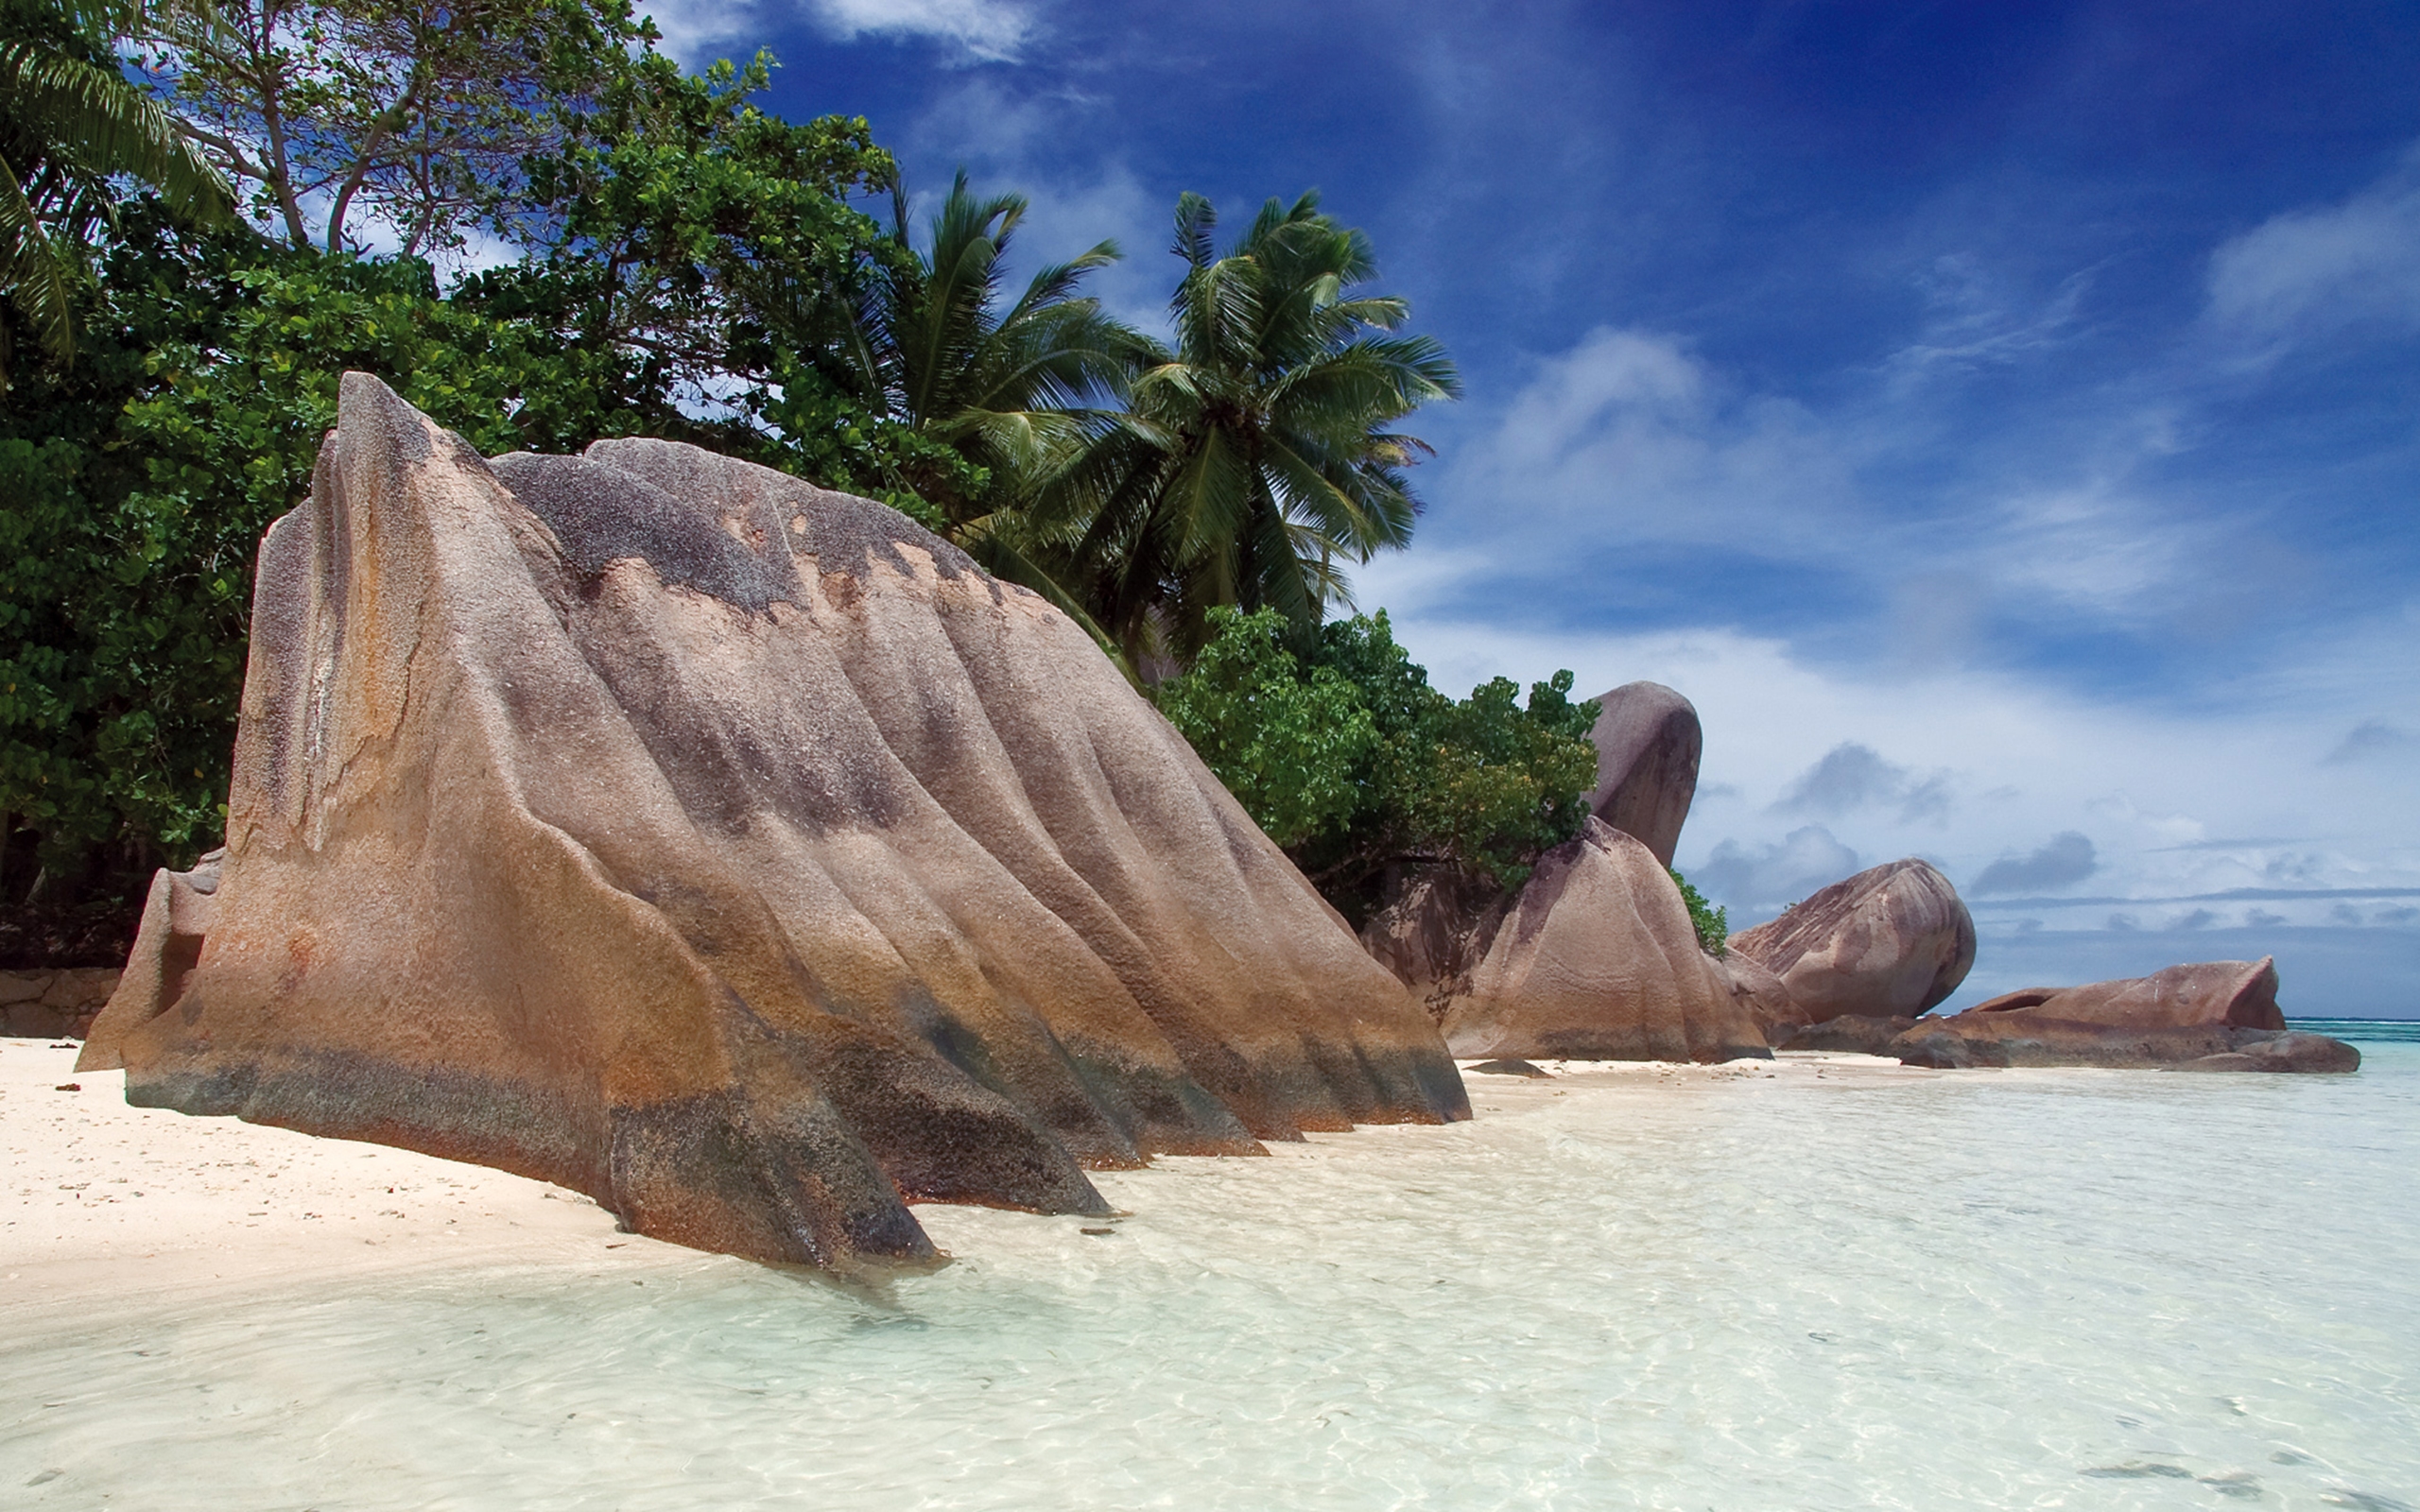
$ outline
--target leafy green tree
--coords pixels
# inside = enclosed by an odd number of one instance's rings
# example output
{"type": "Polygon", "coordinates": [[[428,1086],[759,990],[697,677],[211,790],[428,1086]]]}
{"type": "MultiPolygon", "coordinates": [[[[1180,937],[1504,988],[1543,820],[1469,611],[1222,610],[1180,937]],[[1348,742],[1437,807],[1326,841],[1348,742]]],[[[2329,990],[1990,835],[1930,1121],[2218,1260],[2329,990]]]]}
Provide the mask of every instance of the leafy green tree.
{"type": "Polygon", "coordinates": [[[1728,957],[1727,938],[1728,935],[1727,907],[1714,907],[1677,869],[1668,868],[1682,896],[1702,949],[1718,959],[1728,957]]]}
{"type": "Polygon", "coordinates": [[[303,497],[344,369],[366,369],[482,450],[575,450],[603,435],[672,435],[868,492],[899,476],[907,430],[816,382],[770,335],[759,280],[821,280],[845,290],[867,263],[879,230],[842,198],[890,170],[859,121],[779,122],[746,103],[747,75],[727,68],[696,79],[642,51],[551,158],[535,159],[524,208],[550,225],[536,255],[441,294],[426,260],[316,253],[234,229],[206,234],[182,227],[154,201],[123,207],[99,282],[75,291],[94,339],[70,366],[34,375],[0,415],[0,550],[21,568],[0,577],[0,956],[12,918],[70,906],[78,890],[129,912],[151,866],[187,860],[217,840],[243,665],[252,556],[266,524],[303,497]]]}
{"type": "Polygon", "coordinates": [[[1214,772],[1347,918],[1357,922],[1378,904],[1390,872],[1402,868],[1451,867],[1510,890],[1526,881],[1538,853],[1580,833],[1596,776],[1595,703],[1569,700],[1570,672],[1532,685],[1525,708],[1512,680],[1495,678],[1458,702],[1429,687],[1426,675],[1393,640],[1384,612],[1328,624],[1311,658],[1297,658],[1287,648],[1293,627],[1273,609],[1247,614],[1218,608],[1206,615],[1215,636],[1190,669],[1156,685],[1157,702],[1214,772]]]}
{"type": "Polygon", "coordinates": [[[181,133],[168,113],[119,74],[112,48],[117,36],[139,18],[136,9],[116,0],[7,0],[0,4],[0,289],[9,297],[9,312],[0,316],[0,392],[8,387],[15,326],[21,321],[54,361],[66,361],[75,348],[72,310],[94,234],[113,216],[112,179],[129,178],[152,185],[176,210],[203,222],[224,218],[231,207],[227,188],[181,133]]]}
{"type": "Polygon", "coordinates": [[[1282,847],[1291,848],[1346,825],[1365,799],[1360,782],[1369,765],[1378,730],[1360,691],[1331,666],[1300,667],[1286,644],[1288,627],[1273,610],[1244,615],[1222,608],[1212,612],[1219,632],[1184,675],[1165,680],[1156,688],[1158,705],[1260,827],[1282,847]]]}
{"type": "Polygon", "coordinates": [[[619,54],[647,54],[655,36],[651,25],[634,20],[626,0],[154,0],[143,39],[148,76],[215,165],[246,190],[253,215],[294,246],[336,252],[382,243],[412,255],[448,251],[482,226],[509,217],[526,158],[546,151],[615,71],[619,54]]]}
{"type": "Polygon", "coordinates": [[[904,480],[925,451],[908,428],[828,381],[803,342],[831,308],[855,299],[877,260],[880,229],[849,199],[891,182],[896,170],[861,118],[824,117],[798,125],[758,110],[752,100],[769,85],[772,60],[762,53],[743,68],[724,60],[695,76],[657,53],[643,51],[618,59],[596,98],[568,121],[561,142],[529,161],[521,235],[527,257],[465,278],[451,301],[493,318],[552,331],[569,362],[589,368],[611,387],[601,400],[636,432],[694,440],[919,509],[904,480]]]}
{"type": "Polygon", "coordinates": [[[1402,298],[1349,293],[1376,271],[1367,236],[1318,213],[1316,194],[1286,206],[1273,198],[1223,256],[1214,247],[1217,215],[1206,198],[1187,193],[1177,206],[1175,249],[1187,267],[1172,304],[1177,347],[1132,380],[1130,419],[1102,435],[1069,479],[1066,496],[1082,514],[1083,531],[1067,550],[1062,573],[1136,661],[1156,645],[1182,660],[1212,638],[1209,610],[1219,606],[1277,610],[1307,645],[1329,606],[1346,601],[1341,567],[1409,541],[1417,507],[1404,471],[1427,452],[1423,442],[1392,428],[1423,404],[1460,394],[1455,368],[1432,337],[1395,335],[1410,313],[1402,298]]]}

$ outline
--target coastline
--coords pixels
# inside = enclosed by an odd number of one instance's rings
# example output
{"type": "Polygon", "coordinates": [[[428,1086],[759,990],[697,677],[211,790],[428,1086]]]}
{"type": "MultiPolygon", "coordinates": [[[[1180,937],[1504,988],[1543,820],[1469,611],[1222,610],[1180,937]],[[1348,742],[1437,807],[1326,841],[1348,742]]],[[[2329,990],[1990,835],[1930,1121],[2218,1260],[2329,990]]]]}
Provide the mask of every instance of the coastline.
{"type": "Polygon", "coordinates": [[[293,1282],[464,1267],[641,1266],[695,1252],[615,1228],[614,1218],[584,1195],[500,1171],[385,1146],[126,1104],[123,1072],[73,1073],[77,1048],[35,1040],[0,1040],[0,1157],[5,1157],[7,1209],[0,1228],[0,1309],[43,1308],[171,1293],[256,1292],[293,1282]]]}
{"type": "MultiPolygon", "coordinates": [[[[406,1272],[481,1268],[643,1269],[707,1258],[682,1246],[618,1230],[612,1216],[585,1195],[509,1173],[373,1143],[321,1138],[288,1129],[127,1105],[122,1072],[74,1074],[75,1046],[30,1040],[0,1040],[0,1152],[8,1160],[8,1211],[0,1220],[0,1309],[77,1307],[109,1297],[260,1292],[305,1279],[316,1284],[406,1272]]],[[[1773,1060],[1708,1064],[1547,1060],[1547,1080],[1464,1072],[1478,1118],[1518,1116],[1574,1093],[1651,1092],[1761,1081],[1841,1085],[1933,1078],[1945,1074],[1852,1053],[1787,1053],[1773,1060]]],[[[1367,1135],[1319,1136],[1314,1144],[1367,1135]]],[[[957,1227],[927,1206],[942,1229],[957,1227]]]]}

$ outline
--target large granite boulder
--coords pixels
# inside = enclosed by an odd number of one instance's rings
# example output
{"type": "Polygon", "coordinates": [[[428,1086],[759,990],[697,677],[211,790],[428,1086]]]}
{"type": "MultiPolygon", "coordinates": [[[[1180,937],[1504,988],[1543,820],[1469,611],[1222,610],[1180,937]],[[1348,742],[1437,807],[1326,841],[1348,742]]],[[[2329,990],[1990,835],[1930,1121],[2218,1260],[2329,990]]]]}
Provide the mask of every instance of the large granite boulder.
{"type": "Polygon", "coordinates": [[[1703,731],[1695,709],[1685,697],[1670,688],[1649,681],[1634,681],[1599,696],[1600,713],[1591,735],[1599,753],[1598,781],[1589,799],[1591,812],[1610,825],[1641,840],[1662,867],[1671,867],[1678,839],[1694,797],[1703,747],[1703,731]]]}
{"type": "Polygon", "coordinates": [[[2289,1071],[2350,1072],[2360,1064],[2358,1050],[2326,1037],[2290,1032],[2277,1003],[2278,979],[2272,957],[2256,962],[2211,962],[2170,967],[2145,978],[2125,979],[2066,988],[2029,988],[1994,998],[1959,1014],[1917,1020],[1885,1048],[1909,1063],[1934,1066],[2036,1066],[2168,1067],[2206,1071],[2289,1071]]]}
{"type": "Polygon", "coordinates": [[[1433,1024],[1073,623],[889,509],[684,445],[601,441],[581,457],[479,457],[366,375],[349,374],[308,503],[272,526],[263,543],[224,858],[215,888],[169,877],[155,889],[139,954],[79,1065],[126,1065],[130,1100],[402,1145],[537,1176],[589,1193],[639,1232],[769,1261],[875,1269],[938,1260],[908,1203],[950,1200],[1052,1211],[1102,1211],[1085,1168],[1132,1167],[1154,1153],[1248,1153],[1309,1130],[1467,1117],[1464,1091],[1433,1024]]]}
{"type": "Polygon", "coordinates": [[[1472,915],[1448,882],[1431,881],[1374,919],[1364,935],[1441,1017],[1446,1042],[1457,1057],[1718,1060],[1771,1054],[1722,968],[1701,949],[1676,885],[1641,842],[1592,817],[1582,835],[1545,853],[1517,897],[1472,915]]]}
{"type": "Polygon", "coordinates": [[[1970,915],[1945,875],[1921,859],[1910,858],[1868,869],[1816,892],[1774,919],[1729,937],[1730,953],[1761,965],[1782,980],[1801,1022],[1821,1022],[1839,1016],[1913,1017],[1945,1001],[1963,980],[1975,959],[1977,937],[1970,915]]]}

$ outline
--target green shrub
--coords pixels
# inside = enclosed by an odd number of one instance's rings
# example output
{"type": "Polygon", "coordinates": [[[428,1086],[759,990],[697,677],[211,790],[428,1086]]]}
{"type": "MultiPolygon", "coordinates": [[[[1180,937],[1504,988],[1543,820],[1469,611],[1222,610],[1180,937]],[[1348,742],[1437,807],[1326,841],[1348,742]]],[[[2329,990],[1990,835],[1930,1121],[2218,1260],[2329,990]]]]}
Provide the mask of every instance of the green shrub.
{"type": "Polygon", "coordinates": [[[1706,954],[1719,959],[1728,957],[1727,908],[1710,906],[1702,894],[1676,869],[1668,868],[1682,896],[1702,948],[1706,954]]]}

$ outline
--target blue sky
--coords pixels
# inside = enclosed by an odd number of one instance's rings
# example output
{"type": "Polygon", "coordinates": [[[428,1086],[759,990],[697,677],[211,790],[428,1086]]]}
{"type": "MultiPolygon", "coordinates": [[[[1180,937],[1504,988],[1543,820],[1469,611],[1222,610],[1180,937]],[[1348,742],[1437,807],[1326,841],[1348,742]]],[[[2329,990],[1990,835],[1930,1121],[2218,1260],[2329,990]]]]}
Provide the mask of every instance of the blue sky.
{"type": "Polygon", "coordinates": [[[925,194],[959,169],[1033,198],[1032,249],[1059,255],[1111,236],[1130,254],[1098,290],[1133,318],[1156,321],[1173,278],[1167,221],[1179,191],[1205,192],[1238,224],[1262,198],[1309,189],[1375,240],[1383,280],[1461,362],[1469,394],[1413,427],[1437,445],[1418,542],[1359,578],[1442,687],[1574,667],[1585,692],[1651,677],[1692,696],[1707,725],[1704,785],[1679,862],[1745,923],[1854,868],[1912,852],[1941,864],[1974,905],[1984,942],[1968,991],[2144,971],[2176,960],[2277,954],[2290,1012],[2420,1015],[2420,9],[2399,5],[1866,5],[1081,4],[1047,0],[692,0],[655,12],[687,59],[770,46],[783,61],[771,104],[786,114],[864,113],[925,194]]]}

